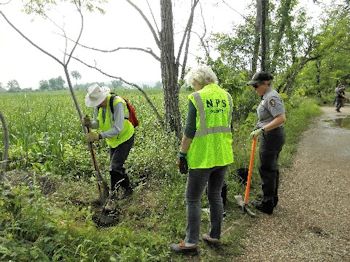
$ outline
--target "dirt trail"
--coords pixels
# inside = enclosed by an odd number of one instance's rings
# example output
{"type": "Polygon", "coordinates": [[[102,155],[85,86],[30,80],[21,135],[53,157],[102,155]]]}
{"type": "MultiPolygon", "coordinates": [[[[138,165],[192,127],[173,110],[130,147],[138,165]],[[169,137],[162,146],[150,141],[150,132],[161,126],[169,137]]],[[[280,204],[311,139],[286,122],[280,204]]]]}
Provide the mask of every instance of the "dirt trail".
{"type": "Polygon", "coordinates": [[[237,259],[237,261],[350,261],[350,110],[349,106],[342,109],[342,113],[336,113],[333,108],[323,108],[324,113],[302,137],[292,168],[282,173],[279,205],[272,216],[260,214],[249,231],[244,242],[244,254],[237,259]],[[345,121],[335,119],[347,117],[345,121]]]}

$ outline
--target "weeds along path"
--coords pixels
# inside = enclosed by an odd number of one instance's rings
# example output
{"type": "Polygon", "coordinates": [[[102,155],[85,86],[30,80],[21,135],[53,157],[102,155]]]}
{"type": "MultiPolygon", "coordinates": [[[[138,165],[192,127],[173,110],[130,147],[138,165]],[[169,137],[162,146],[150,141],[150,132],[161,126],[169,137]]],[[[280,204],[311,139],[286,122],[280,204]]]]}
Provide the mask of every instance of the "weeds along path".
{"type": "Polygon", "coordinates": [[[323,108],[324,113],[302,137],[291,169],[282,171],[280,195],[280,202],[273,216],[260,214],[248,231],[243,243],[244,247],[243,255],[239,257],[236,261],[350,261],[350,131],[350,108],[348,106],[342,109],[342,113],[336,113],[333,108],[323,108]]]}

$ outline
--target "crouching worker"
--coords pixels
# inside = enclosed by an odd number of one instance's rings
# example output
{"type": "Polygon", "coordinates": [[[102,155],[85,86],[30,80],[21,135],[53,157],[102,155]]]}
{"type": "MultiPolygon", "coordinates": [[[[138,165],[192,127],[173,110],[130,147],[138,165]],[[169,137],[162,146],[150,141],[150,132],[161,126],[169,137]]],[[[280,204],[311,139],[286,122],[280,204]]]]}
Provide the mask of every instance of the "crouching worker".
{"type": "Polygon", "coordinates": [[[85,103],[87,107],[94,107],[94,118],[92,122],[87,116],[83,120],[83,124],[87,127],[94,129],[98,129],[98,132],[90,132],[86,135],[89,142],[93,142],[102,139],[106,139],[107,144],[110,148],[110,179],[112,199],[116,197],[116,190],[121,186],[124,190],[124,198],[130,196],[133,191],[130,185],[129,179],[125,171],[124,164],[134,143],[134,125],[128,120],[129,112],[125,100],[121,97],[110,94],[110,91],[108,87],[100,87],[97,83],[88,88],[88,91],[85,97],[85,103]]]}
{"type": "Polygon", "coordinates": [[[223,201],[221,195],[225,173],[229,164],[233,163],[231,124],[232,118],[232,96],[217,85],[217,78],[214,72],[208,66],[202,66],[190,72],[187,77],[187,83],[193,87],[195,92],[189,95],[189,100],[187,122],[180,149],[178,162],[180,173],[187,174],[189,168],[189,174],[187,180],[186,198],[187,210],[187,223],[186,238],[178,244],[171,244],[171,248],[174,252],[183,253],[190,253],[197,250],[197,246],[199,241],[201,214],[201,197],[207,185],[208,188],[208,197],[210,208],[211,231],[201,237],[208,243],[218,244],[220,240],[222,222],[223,218],[223,201]]]}

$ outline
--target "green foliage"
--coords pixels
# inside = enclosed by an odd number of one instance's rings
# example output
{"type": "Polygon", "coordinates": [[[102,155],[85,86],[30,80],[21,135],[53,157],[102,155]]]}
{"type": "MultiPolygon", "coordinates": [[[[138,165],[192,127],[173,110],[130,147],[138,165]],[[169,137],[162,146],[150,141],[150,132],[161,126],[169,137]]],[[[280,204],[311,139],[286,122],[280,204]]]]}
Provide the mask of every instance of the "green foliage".
{"type": "Polygon", "coordinates": [[[161,260],[167,254],[162,247],[164,241],[163,237],[151,234],[145,229],[136,230],[126,224],[107,230],[99,230],[92,224],[90,208],[80,208],[72,206],[59,210],[48,199],[43,197],[38,190],[30,191],[25,187],[16,187],[11,190],[3,190],[0,200],[0,229],[0,238],[2,242],[0,253],[0,260],[31,261],[114,261],[154,261],[161,260]]]}
{"type": "Polygon", "coordinates": [[[59,2],[64,2],[73,4],[77,7],[81,9],[85,9],[91,12],[96,11],[97,11],[103,14],[104,13],[103,4],[107,2],[106,0],[82,0],[78,1],[74,0],[59,0],[61,1],[53,0],[23,0],[24,8],[24,12],[28,14],[34,14],[39,15],[45,18],[46,18],[46,16],[47,12],[54,8],[59,2]]]}
{"type": "Polygon", "coordinates": [[[350,84],[350,39],[349,35],[350,27],[350,16],[348,10],[343,8],[342,6],[337,6],[327,12],[326,18],[323,22],[320,33],[317,36],[318,45],[315,51],[315,53],[319,55],[319,59],[308,64],[300,74],[297,80],[297,85],[305,88],[308,95],[316,95],[319,97],[325,97],[326,101],[330,100],[326,97],[330,94],[334,94],[335,87],[340,83],[350,84]]]}
{"type": "Polygon", "coordinates": [[[61,76],[56,77],[58,78],[52,78],[48,80],[41,80],[39,83],[39,90],[44,91],[53,91],[62,90],[66,88],[64,86],[65,82],[61,76]]]}
{"type": "Polygon", "coordinates": [[[321,111],[315,100],[311,99],[306,99],[298,95],[291,98],[286,108],[287,112],[291,112],[287,116],[287,121],[285,129],[286,133],[286,144],[281,155],[280,163],[284,166],[289,166],[292,162],[293,156],[297,148],[297,144],[303,131],[307,129],[308,125],[304,123],[309,123],[315,116],[319,116],[321,113],[321,111]]]}
{"type": "MultiPolygon", "coordinates": [[[[119,90],[121,95],[131,100],[136,107],[141,124],[137,129],[136,142],[127,162],[127,169],[135,186],[135,193],[131,199],[120,202],[121,209],[120,222],[117,226],[106,229],[97,229],[91,220],[93,212],[89,204],[98,194],[95,190],[96,182],[92,175],[91,165],[77,117],[68,93],[54,92],[23,94],[5,94],[0,110],[5,112],[9,123],[11,136],[11,168],[27,168],[30,173],[21,175],[20,171],[11,171],[10,180],[13,187],[2,190],[0,194],[0,260],[27,261],[163,261],[180,261],[184,258],[170,254],[168,245],[183,238],[186,220],[184,196],[186,177],[178,174],[175,162],[178,145],[174,135],[164,133],[159,127],[151,110],[138,92],[119,90]],[[32,179],[27,180],[31,173],[32,179]]],[[[244,191],[233,175],[237,169],[248,165],[251,142],[249,134],[256,124],[255,107],[248,109],[247,117],[236,121],[234,135],[234,148],[235,162],[229,169],[226,180],[229,186],[229,196],[228,215],[224,223],[223,238],[224,245],[222,250],[212,250],[201,244],[202,250],[201,259],[208,261],[224,261],[241,253],[240,242],[250,221],[240,214],[233,200],[235,195],[244,191]],[[232,221],[243,225],[239,227],[233,226],[232,221]]],[[[313,101],[305,99],[302,89],[290,99],[285,96],[287,104],[287,143],[282,154],[282,165],[289,164],[301,132],[307,127],[306,123],[320,111],[313,101]]],[[[97,148],[99,160],[103,171],[107,175],[108,165],[108,153],[104,144],[97,148]]],[[[149,91],[150,97],[159,108],[163,104],[162,93],[158,91],[149,91]]],[[[181,110],[186,116],[187,104],[187,93],[181,93],[181,110]]],[[[206,232],[209,226],[209,216],[203,212],[202,233],[206,232]]],[[[253,194],[258,193],[258,173],[256,169],[254,175],[253,194]]],[[[257,99],[250,89],[246,89],[243,95],[253,99],[257,99]]],[[[234,96],[237,106],[245,100],[239,96],[234,96]]],[[[82,105],[84,93],[78,93],[79,100],[82,105]]],[[[208,208],[208,202],[203,196],[203,206],[208,208]]]]}

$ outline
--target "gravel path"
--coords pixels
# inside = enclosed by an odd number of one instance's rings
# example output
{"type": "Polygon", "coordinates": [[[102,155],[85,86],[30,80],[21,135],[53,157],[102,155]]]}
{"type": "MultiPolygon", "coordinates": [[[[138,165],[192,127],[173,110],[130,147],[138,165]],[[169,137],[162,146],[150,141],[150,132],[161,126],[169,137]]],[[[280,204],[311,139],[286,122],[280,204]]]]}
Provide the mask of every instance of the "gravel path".
{"type": "MultiPolygon", "coordinates": [[[[343,113],[337,114],[333,108],[323,108],[324,113],[302,137],[292,168],[282,173],[279,205],[272,216],[260,214],[253,226],[248,231],[247,237],[244,241],[244,254],[237,259],[237,261],[350,261],[350,129],[342,128],[333,125],[345,125],[335,118],[350,116],[350,107],[342,108],[343,113]]],[[[350,128],[350,118],[347,126],[350,128]]]]}

